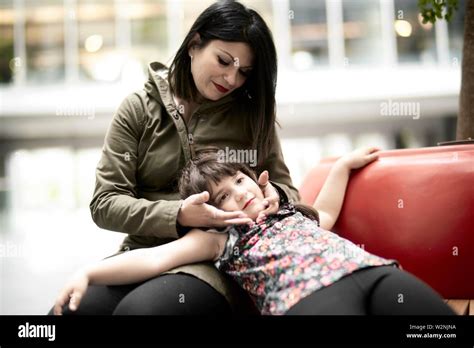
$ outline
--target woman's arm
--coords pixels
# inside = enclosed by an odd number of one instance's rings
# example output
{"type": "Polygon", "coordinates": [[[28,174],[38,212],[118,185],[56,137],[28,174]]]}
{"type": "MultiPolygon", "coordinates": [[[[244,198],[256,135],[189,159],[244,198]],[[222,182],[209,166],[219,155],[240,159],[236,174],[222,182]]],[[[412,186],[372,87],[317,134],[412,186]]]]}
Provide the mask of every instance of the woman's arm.
{"type": "Polygon", "coordinates": [[[377,158],[377,154],[373,154],[379,149],[373,148],[366,148],[356,150],[344,156],[337,160],[331,169],[327,178],[313,206],[318,211],[320,220],[320,226],[324,229],[329,230],[333,227],[337,220],[342,207],[346,189],[350,174],[351,169],[355,169],[363,167],[377,158]]]}
{"type": "Polygon", "coordinates": [[[182,265],[204,261],[217,259],[223,251],[227,237],[227,233],[212,233],[194,229],[181,238],[166,244],[151,248],[136,249],[101,261],[86,267],[75,274],[72,279],[61,291],[57,298],[54,310],[55,314],[61,314],[62,308],[68,301],[71,310],[75,310],[87,289],[88,284],[96,284],[117,285],[135,283],[149,279],[171,269],[182,265]]]}
{"type": "Polygon", "coordinates": [[[96,182],[93,196],[90,206],[91,215],[94,222],[100,227],[104,229],[126,233],[131,235],[150,236],[165,238],[178,238],[176,227],[176,219],[182,200],[155,200],[139,199],[137,189],[141,185],[137,182],[138,150],[140,140],[143,134],[146,122],[146,112],[143,106],[147,102],[135,93],[128,96],[121,104],[114,116],[106,134],[100,160],[96,170],[96,182]]]}

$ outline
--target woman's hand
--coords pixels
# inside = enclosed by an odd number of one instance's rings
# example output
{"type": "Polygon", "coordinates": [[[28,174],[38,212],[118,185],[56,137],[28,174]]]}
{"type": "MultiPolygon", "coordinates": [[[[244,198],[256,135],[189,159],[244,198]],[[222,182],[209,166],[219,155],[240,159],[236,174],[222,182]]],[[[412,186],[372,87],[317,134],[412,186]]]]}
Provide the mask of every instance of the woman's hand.
{"type": "Polygon", "coordinates": [[[248,224],[253,222],[246,214],[241,211],[230,212],[226,212],[206,203],[210,197],[208,192],[204,190],[204,192],[190,196],[184,200],[177,218],[179,224],[183,226],[196,227],[222,227],[234,224],[248,224]]]}
{"type": "Polygon", "coordinates": [[[345,165],[349,169],[357,169],[363,167],[372,162],[378,158],[378,153],[374,153],[380,149],[373,147],[367,147],[363,148],[357,149],[345,155],[338,160],[341,164],[345,165]]]}
{"type": "Polygon", "coordinates": [[[264,195],[265,199],[263,203],[267,208],[261,212],[259,214],[256,220],[258,224],[268,216],[277,213],[279,208],[279,201],[280,199],[278,191],[273,187],[269,181],[269,176],[268,171],[264,170],[260,175],[258,179],[258,183],[264,195]]]}
{"type": "Polygon", "coordinates": [[[69,309],[74,312],[78,307],[80,303],[82,298],[87,290],[88,285],[89,281],[86,271],[81,271],[75,274],[72,279],[68,282],[60,292],[56,300],[54,307],[54,315],[62,315],[62,309],[65,304],[69,303],[69,309]]]}

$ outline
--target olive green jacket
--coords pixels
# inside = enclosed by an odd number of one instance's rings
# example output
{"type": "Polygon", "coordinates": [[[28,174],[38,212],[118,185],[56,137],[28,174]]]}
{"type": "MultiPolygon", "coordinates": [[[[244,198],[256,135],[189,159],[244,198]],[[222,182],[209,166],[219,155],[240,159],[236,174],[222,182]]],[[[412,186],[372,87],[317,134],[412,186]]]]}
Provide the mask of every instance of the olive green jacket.
{"type": "MultiPolygon", "coordinates": [[[[106,135],[100,161],[97,166],[95,191],[90,206],[92,218],[99,227],[128,234],[121,246],[121,251],[159,245],[179,238],[177,227],[177,215],[182,202],[177,191],[177,177],[181,168],[200,150],[211,148],[218,149],[249,149],[251,145],[249,139],[245,136],[242,119],[232,107],[233,96],[228,96],[216,102],[208,102],[200,105],[186,124],[180,114],[171,94],[167,80],[168,69],[163,65],[156,62],[149,65],[149,78],[143,89],[128,96],[117,109],[106,135]]],[[[262,165],[257,167],[257,171],[268,170],[272,183],[286,199],[296,202],[300,199],[297,189],[293,186],[288,169],[284,163],[278,137],[275,133],[274,147],[262,165]]],[[[210,262],[178,267],[171,271],[191,274],[205,281],[225,296],[233,304],[235,299],[233,295],[235,284],[215,269],[210,262]]]]}

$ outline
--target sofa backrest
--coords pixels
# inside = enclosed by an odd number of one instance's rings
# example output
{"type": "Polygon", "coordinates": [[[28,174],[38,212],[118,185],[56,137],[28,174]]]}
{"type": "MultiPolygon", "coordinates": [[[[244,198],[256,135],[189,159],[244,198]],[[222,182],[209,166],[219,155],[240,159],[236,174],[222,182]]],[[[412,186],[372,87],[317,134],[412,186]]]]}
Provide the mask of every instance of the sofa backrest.
{"type": "MultiPolygon", "coordinates": [[[[352,171],[341,213],[333,231],[361,246],[366,250],[380,256],[397,259],[404,269],[418,276],[446,298],[459,298],[470,299],[474,298],[474,145],[454,145],[448,146],[383,151],[379,151],[379,159],[361,169],[352,171]]],[[[308,173],[300,189],[302,202],[312,204],[317,196],[336,158],[329,158],[322,161],[308,173]]]]}

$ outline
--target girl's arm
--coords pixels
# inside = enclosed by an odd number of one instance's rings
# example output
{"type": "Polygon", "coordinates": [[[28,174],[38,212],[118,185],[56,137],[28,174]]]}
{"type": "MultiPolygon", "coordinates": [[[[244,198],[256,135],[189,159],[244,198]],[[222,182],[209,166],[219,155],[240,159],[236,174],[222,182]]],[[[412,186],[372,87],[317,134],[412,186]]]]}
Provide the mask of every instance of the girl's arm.
{"type": "Polygon", "coordinates": [[[219,256],[218,251],[218,238],[226,238],[226,235],[207,232],[197,229],[193,229],[181,238],[166,244],[151,248],[136,249],[111,258],[105,259],[94,265],[85,269],[85,271],[91,284],[96,284],[117,285],[134,283],[149,279],[169,270],[179,266],[209,260],[213,260],[219,256]]]}
{"type": "Polygon", "coordinates": [[[379,149],[371,147],[356,150],[344,156],[337,160],[331,169],[327,178],[313,206],[318,211],[320,220],[320,225],[323,229],[330,230],[334,225],[339,215],[343,202],[350,173],[352,169],[360,168],[375,160],[379,156],[373,152],[379,149]]]}
{"type": "Polygon", "coordinates": [[[193,229],[181,238],[172,242],[152,248],[137,249],[106,259],[80,270],[62,290],[56,301],[54,314],[61,314],[62,306],[69,302],[69,309],[75,310],[87,288],[88,284],[99,284],[114,285],[134,283],[146,280],[179,266],[198,262],[217,259],[223,251],[228,234],[210,233],[197,229],[193,229]]]}

